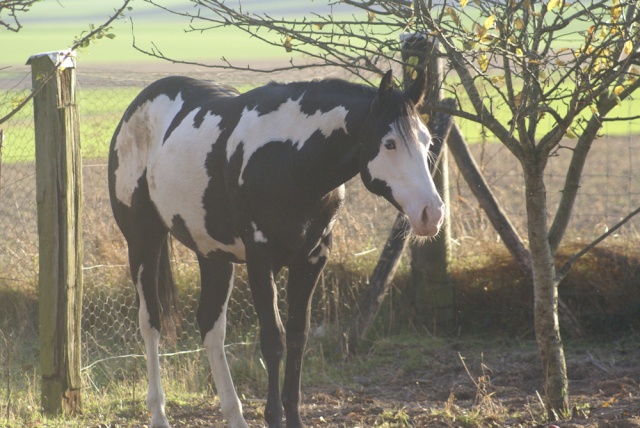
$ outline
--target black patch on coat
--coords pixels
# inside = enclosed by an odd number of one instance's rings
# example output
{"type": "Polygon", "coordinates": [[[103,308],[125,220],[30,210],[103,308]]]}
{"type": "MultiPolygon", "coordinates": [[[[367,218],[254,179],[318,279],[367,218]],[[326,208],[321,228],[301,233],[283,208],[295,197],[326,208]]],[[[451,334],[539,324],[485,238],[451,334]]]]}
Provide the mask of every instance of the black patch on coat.
{"type": "Polygon", "coordinates": [[[194,249],[194,250],[198,248],[196,243],[186,225],[186,223],[180,215],[177,214],[172,217],[171,231],[174,236],[181,242],[189,248],[194,249]]]}

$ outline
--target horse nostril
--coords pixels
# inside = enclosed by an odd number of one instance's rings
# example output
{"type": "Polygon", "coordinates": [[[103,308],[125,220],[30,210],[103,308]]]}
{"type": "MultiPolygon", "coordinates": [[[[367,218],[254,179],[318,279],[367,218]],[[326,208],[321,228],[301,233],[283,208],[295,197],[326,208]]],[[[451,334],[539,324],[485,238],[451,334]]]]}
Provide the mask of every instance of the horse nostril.
{"type": "Polygon", "coordinates": [[[425,207],[422,212],[421,219],[422,224],[427,224],[429,217],[427,211],[427,207],[425,207]]]}

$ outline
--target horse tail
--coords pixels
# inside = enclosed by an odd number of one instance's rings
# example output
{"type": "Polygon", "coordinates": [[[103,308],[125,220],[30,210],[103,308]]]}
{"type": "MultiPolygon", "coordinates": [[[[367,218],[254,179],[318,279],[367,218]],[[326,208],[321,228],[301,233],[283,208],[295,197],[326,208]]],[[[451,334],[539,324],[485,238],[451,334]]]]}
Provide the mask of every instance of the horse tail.
{"type": "Polygon", "coordinates": [[[175,323],[172,322],[175,318],[177,314],[177,292],[171,268],[170,254],[171,250],[170,243],[170,238],[167,238],[162,248],[159,261],[158,270],[158,286],[157,290],[159,303],[161,308],[160,315],[164,331],[171,332],[175,332],[175,323]]]}

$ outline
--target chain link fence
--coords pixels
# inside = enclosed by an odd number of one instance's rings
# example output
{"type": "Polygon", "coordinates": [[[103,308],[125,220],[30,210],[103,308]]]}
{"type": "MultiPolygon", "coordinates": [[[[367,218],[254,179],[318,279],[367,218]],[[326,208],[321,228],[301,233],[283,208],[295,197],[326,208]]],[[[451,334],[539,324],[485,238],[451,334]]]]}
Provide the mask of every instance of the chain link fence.
{"type": "MultiPolygon", "coordinates": [[[[126,107],[142,88],[163,75],[127,72],[93,73],[78,70],[83,168],[85,262],[82,332],[84,373],[89,387],[100,390],[113,381],[129,378],[145,365],[137,362],[144,354],[138,331],[135,292],[130,280],[124,241],[112,218],[107,188],[107,150],[111,136],[126,107]]],[[[0,174],[0,235],[4,239],[0,249],[0,295],[4,301],[5,314],[0,316],[0,326],[5,338],[12,336],[14,349],[37,350],[37,265],[38,257],[32,105],[28,106],[2,126],[5,135],[0,174]]],[[[323,335],[330,328],[342,325],[353,307],[383,246],[396,213],[389,204],[367,193],[357,178],[347,184],[347,205],[335,228],[333,261],[324,272],[315,295],[313,308],[314,334],[323,335]]],[[[640,142],[634,136],[603,137],[595,142],[582,181],[582,186],[565,242],[585,245],[640,205],[640,142]]],[[[499,247],[498,238],[452,162],[451,167],[451,214],[455,278],[456,270],[487,256],[487,249],[499,247]]],[[[194,256],[174,242],[174,273],[179,289],[179,316],[164,339],[163,351],[179,359],[189,355],[206,368],[202,353],[188,354],[201,346],[195,318],[199,288],[198,270],[194,256]]],[[[524,187],[520,165],[502,145],[480,139],[471,148],[497,197],[523,237],[526,230],[524,187]]],[[[228,351],[232,366],[237,350],[255,351],[256,323],[244,272],[240,266],[229,307],[228,351]]],[[[547,181],[550,216],[557,206],[571,148],[569,140],[549,162],[547,181]]],[[[0,73],[0,117],[29,92],[30,75],[0,73]]],[[[630,260],[638,254],[640,247],[640,219],[634,219],[607,241],[606,246],[616,248],[616,255],[630,260]]],[[[245,89],[260,83],[253,75],[233,74],[204,76],[245,89]]],[[[485,278],[477,274],[471,281],[480,294],[461,295],[460,299],[478,301],[492,281],[490,271],[485,278]]],[[[492,320],[500,310],[513,310],[513,303],[495,304],[477,305],[492,320]]],[[[640,278],[639,267],[629,266],[628,278],[640,278]]],[[[587,292],[600,297],[607,287],[598,285],[587,292]]],[[[404,259],[401,271],[408,272],[408,261],[404,259]]],[[[182,370],[191,370],[191,365],[182,361],[182,370]]],[[[285,272],[277,280],[282,285],[287,277],[285,272]]],[[[471,134],[482,135],[482,129],[471,130],[471,134]]],[[[25,359],[33,359],[33,355],[26,352],[25,359]]],[[[392,292],[403,293],[399,287],[392,292]]],[[[395,316],[390,310],[389,321],[395,316]]]]}

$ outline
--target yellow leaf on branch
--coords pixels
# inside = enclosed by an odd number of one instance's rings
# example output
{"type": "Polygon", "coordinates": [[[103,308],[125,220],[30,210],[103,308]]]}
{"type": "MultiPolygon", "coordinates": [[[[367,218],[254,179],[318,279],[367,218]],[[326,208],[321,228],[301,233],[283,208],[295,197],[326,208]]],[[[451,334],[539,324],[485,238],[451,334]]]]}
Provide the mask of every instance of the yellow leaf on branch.
{"type": "Polygon", "coordinates": [[[613,23],[616,23],[622,12],[622,7],[619,0],[613,0],[612,2],[612,6],[610,7],[610,11],[613,23]]]}
{"type": "Polygon", "coordinates": [[[478,61],[478,63],[480,67],[483,72],[487,70],[488,68],[489,62],[487,57],[485,53],[483,53],[479,56],[478,61]]]}
{"type": "Polygon", "coordinates": [[[451,7],[447,7],[446,11],[450,16],[454,22],[457,26],[460,26],[461,24],[459,17],[456,11],[451,7]]]}
{"type": "Polygon", "coordinates": [[[285,47],[286,52],[292,52],[293,48],[292,41],[292,37],[288,35],[283,43],[284,49],[285,47]]]}
{"type": "Polygon", "coordinates": [[[513,100],[514,106],[517,108],[519,108],[522,102],[522,92],[521,92],[516,95],[515,96],[513,100]]]}
{"type": "Polygon", "coordinates": [[[517,18],[516,19],[514,24],[516,28],[516,29],[521,30],[524,28],[524,24],[523,20],[519,17],[517,18]]]}
{"type": "Polygon", "coordinates": [[[495,22],[495,17],[493,14],[491,15],[485,19],[485,21],[483,25],[484,28],[488,30],[492,28],[495,22]]]}
{"type": "Polygon", "coordinates": [[[367,11],[367,19],[368,23],[369,23],[373,22],[376,16],[376,13],[372,11],[367,11]]]}

